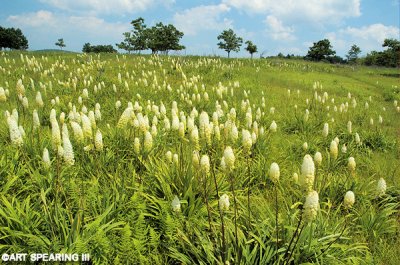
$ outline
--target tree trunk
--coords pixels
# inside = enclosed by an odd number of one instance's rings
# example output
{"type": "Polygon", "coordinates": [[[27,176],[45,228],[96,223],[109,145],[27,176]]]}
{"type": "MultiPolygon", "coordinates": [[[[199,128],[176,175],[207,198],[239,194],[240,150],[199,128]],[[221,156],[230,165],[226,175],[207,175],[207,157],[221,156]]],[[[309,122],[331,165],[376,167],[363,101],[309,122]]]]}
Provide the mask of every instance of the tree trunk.
{"type": "Polygon", "coordinates": [[[230,51],[226,52],[228,53],[228,58],[230,58],[230,51]]]}
{"type": "Polygon", "coordinates": [[[251,59],[253,59],[253,53],[251,53],[251,59]]]}

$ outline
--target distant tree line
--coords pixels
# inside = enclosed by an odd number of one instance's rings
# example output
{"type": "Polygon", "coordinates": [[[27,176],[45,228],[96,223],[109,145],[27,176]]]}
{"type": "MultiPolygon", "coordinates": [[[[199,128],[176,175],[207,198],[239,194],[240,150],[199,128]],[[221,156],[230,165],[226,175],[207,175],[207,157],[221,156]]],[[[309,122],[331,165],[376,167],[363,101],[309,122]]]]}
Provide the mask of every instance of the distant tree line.
{"type": "MultiPolygon", "coordinates": [[[[328,39],[324,39],[317,42],[313,43],[304,59],[314,61],[320,61],[332,63],[364,64],[369,66],[373,65],[377,66],[390,67],[400,67],[400,41],[395,39],[385,39],[382,45],[386,50],[380,52],[376,51],[373,51],[367,54],[365,57],[359,58],[359,54],[361,53],[361,49],[356,44],[352,45],[350,49],[346,55],[346,59],[336,55],[336,52],[333,50],[329,40],[328,39]]],[[[298,58],[300,57],[292,55],[292,56],[289,55],[285,58],[298,58]]],[[[283,54],[278,54],[278,57],[283,57],[283,54]]]]}
{"type": "Polygon", "coordinates": [[[182,32],[175,28],[175,26],[171,24],[165,25],[161,22],[157,23],[154,27],[148,28],[146,24],[144,24],[144,19],[141,17],[132,21],[133,31],[123,33],[124,39],[121,43],[115,45],[120,49],[126,50],[129,53],[135,51],[139,53],[144,50],[151,50],[152,54],[161,53],[168,54],[169,51],[174,50],[181,50],[186,48],[178,42],[184,36],[183,32],[182,32]]]}
{"type": "Polygon", "coordinates": [[[85,43],[83,47],[82,52],[87,53],[115,53],[117,52],[113,47],[112,45],[92,45],[89,43],[85,43]]]}
{"type": "Polygon", "coordinates": [[[5,28],[0,26],[0,50],[5,49],[9,49],[24,50],[28,49],[28,41],[19,28],[5,28]]]}
{"type": "MultiPolygon", "coordinates": [[[[400,67],[400,41],[396,39],[385,39],[382,45],[386,49],[383,51],[373,51],[367,54],[365,57],[359,58],[361,50],[357,45],[353,44],[347,54],[345,59],[337,55],[328,39],[324,39],[314,43],[309,49],[307,55],[303,57],[290,54],[285,56],[281,53],[278,54],[277,58],[300,59],[333,63],[363,64],[368,66],[372,65],[388,67],[400,67]]],[[[184,33],[175,28],[173,24],[164,25],[161,21],[152,27],[148,28],[143,18],[139,17],[131,22],[133,29],[129,32],[123,33],[124,39],[121,43],[115,45],[120,49],[126,50],[129,53],[133,51],[140,53],[145,50],[151,50],[152,54],[160,53],[167,54],[172,50],[181,50],[186,48],[179,43],[184,33]]],[[[28,49],[28,41],[22,32],[19,28],[6,28],[0,26],[0,50],[5,49],[11,49],[24,50],[28,49]]],[[[244,40],[236,34],[231,28],[223,31],[217,38],[219,41],[217,44],[219,48],[225,50],[229,59],[231,51],[238,52],[244,40]]],[[[85,43],[81,52],[90,53],[115,53],[117,52],[112,45],[92,45],[89,43],[85,43]]],[[[244,43],[248,45],[244,49],[249,52],[252,59],[254,53],[258,53],[258,47],[249,40],[244,43]]],[[[61,37],[55,44],[61,49],[66,46],[63,39],[61,37]]]]}

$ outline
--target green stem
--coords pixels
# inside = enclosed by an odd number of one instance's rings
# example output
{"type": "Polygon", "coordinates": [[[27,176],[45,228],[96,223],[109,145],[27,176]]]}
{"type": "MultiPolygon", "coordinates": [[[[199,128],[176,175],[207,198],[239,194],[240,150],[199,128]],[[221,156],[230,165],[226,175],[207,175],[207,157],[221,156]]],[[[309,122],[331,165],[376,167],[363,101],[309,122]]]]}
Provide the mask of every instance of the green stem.
{"type": "Polygon", "coordinates": [[[250,187],[251,175],[249,157],[247,154],[246,158],[247,162],[248,180],[247,195],[247,199],[248,217],[248,231],[250,231],[251,223],[251,217],[250,200],[250,187]]]}
{"type": "Polygon", "coordinates": [[[231,190],[233,196],[234,202],[234,217],[235,235],[235,246],[236,254],[238,254],[238,237],[237,220],[237,205],[235,192],[234,187],[234,182],[232,174],[230,174],[231,190]]]}
{"type": "Polygon", "coordinates": [[[276,257],[278,258],[279,240],[279,235],[278,218],[278,211],[279,213],[278,204],[278,193],[277,184],[274,185],[275,189],[275,218],[276,224],[275,222],[276,230],[276,257]]]}

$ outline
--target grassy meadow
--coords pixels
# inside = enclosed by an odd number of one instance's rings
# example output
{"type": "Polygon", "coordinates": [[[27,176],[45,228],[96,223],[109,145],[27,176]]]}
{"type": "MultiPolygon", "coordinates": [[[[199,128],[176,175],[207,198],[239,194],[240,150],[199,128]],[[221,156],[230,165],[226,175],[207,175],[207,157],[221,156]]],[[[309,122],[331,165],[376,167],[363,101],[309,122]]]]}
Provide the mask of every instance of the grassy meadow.
{"type": "Polygon", "coordinates": [[[400,94],[399,69],[333,65],[293,60],[245,59],[231,59],[204,57],[182,57],[30,52],[0,52],[0,253],[89,253],[92,264],[400,264],[400,94]]]}

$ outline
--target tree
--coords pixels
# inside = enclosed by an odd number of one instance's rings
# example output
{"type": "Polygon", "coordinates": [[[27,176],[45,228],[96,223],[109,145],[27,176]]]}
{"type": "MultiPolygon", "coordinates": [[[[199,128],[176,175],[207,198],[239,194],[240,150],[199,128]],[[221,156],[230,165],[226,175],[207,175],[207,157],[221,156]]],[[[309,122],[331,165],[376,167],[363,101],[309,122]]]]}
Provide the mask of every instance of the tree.
{"type": "Polygon", "coordinates": [[[132,31],[123,33],[124,37],[124,41],[116,45],[119,49],[123,49],[129,52],[128,53],[132,52],[130,51],[141,51],[147,49],[147,38],[145,34],[146,27],[148,27],[144,24],[144,20],[142,17],[138,17],[140,18],[131,21],[132,27],[133,25],[133,29],[132,31]]]}
{"type": "Polygon", "coordinates": [[[161,21],[151,28],[146,29],[144,35],[147,40],[147,46],[152,52],[154,54],[158,52],[162,52],[166,54],[171,50],[180,50],[185,49],[185,46],[179,44],[180,39],[183,37],[184,33],[177,30],[172,24],[164,25],[161,21]]]}
{"type": "Polygon", "coordinates": [[[135,50],[139,51],[146,50],[147,48],[147,44],[146,27],[148,27],[144,24],[144,20],[141,16],[137,19],[130,22],[134,28],[132,32],[132,42],[134,49],[135,50]]]}
{"type": "Polygon", "coordinates": [[[0,49],[6,48],[13,49],[23,50],[28,49],[28,42],[26,38],[23,34],[21,30],[18,28],[17,29],[13,28],[6,28],[0,27],[0,49]]]}
{"type": "Polygon", "coordinates": [[[89,43],[85,43],[83,47],[82,52],[87,53],[92,53],[90,52],[97,53],[113,53],[117,52],[113,47],[112,45],[92,45],[89,43]]]}
{"type": "Polygon", "coordinates": [[[123,39],[125,40],[118,44],[117,42],[116,46],[120,49],[126,50],[130,55],[130,52],[134,50],[134,47],[132,43],[133,42],[132,39],[131,32],[124,32],[123,34],[125,38],[123,39]]]}
{"type": "Polygon", "coordinates": [[[62,38],[58,39],[58,40],[55,44],[55,45],[60,47],[61,51],[62,49],[62,48],[66,46],[64,42],[63,38],[62,38]]]}
{"type": "Polygon", "coordinates": [[[230,30],[225,30],[216,38],[219,40],[223,40],[218,43],[218,47],[221,49],[225,50],[228,54],[228,58],[230,57],[230,53],[231,51],[238,52],[243,42],[242,38],[237,36],[232,29],[228,29],[230,30]]]}
{"type": "Polygon", "coordinates": [[[258,52],[257,47],[257,46],[250,41],[249,40],[245,42],[247,45],[245,49],[250,53],[251,57],[252,58],[253,58],[253,54],[258,52]]]}
{"type": "Polygon", "coordinates": [[[335,55],[336,53],[332,48],[332,47],[329,40],[328,39],[324,39],[322,40],[321,40],[316,43],[314,42],[312,47],[310,47],[308,53],[305,58],[314,61],[329,60],[329,57],[335,55]]]}
{"type": "Polygon", "coordinates": [[[399,52],[400,54],[400,41],[395,39],[385,39],[382,45],[382,47],[387,47],[387,49],[381,52],[375,51],[370,52],[365,58],[363,62],[367,65],[375,65],[389,67],[400,67],[399,52]]]}
{"type": "Polygon", "coordinates": [[[358,58],[358,56],[361,52],[360,46],[359,48],[356,44],[352,45],[346,56],[346,57],[348,61],[349,62],[350,62],[354,63],[358,58]]]}

